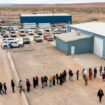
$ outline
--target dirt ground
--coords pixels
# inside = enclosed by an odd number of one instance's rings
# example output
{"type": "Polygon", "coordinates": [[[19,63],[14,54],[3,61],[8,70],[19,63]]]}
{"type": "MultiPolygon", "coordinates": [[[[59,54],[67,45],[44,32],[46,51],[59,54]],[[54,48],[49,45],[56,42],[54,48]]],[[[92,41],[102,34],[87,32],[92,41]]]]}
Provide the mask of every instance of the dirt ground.
{"type": "MultiPolygon", "coordinates": [[[[44,4],[46,5],[39,5],[41,4],[37,5],[33,4],[34,5],[29,4],[25,5],[24,4],[18,5],[6,5],[2,6],[1,4],[0,9],[0,17],[1,21],[2,19],[4,20],[8,19],[13,22],[12,23],[12,24],[17,25],[19,25],[19,20],[20,22],[19,18],[20,14],[28,14],[35,13],[40,14],[57,13],[66,13],[72,15],[73,19],[73,23],[78,23],[90,21],[101,21],[105,22],[105,3],[87,3],[85,4],[61,4],[55,5],[57,4],[50,5],[44,4]]],[[[3,25],[2,22],[1,24],[3,25]]]]}
{"type": "MultiPolygon", "coordinates": [[[[1,48],[0,46],[0,82],[4,83],[5,81],[8,87],[7,88],[7,95],[0,95],[0,105],[9,105],[7,104],[12,105],[21,105],[20,98],[19,97],[18,90],[16,87],[16,91],[13,95],[12,91],[10,83],[11,83],[11,79],[13,79],[13,76],[11,70],[10,65],[8,61],[7,55],[7,51],[2,49],[1,48]]],[[[0,41],[1,43],[1,39],[0,37],[0,41]]]]}
{"type": "MultiPolygon", "coordinates": [[[[47,42],[42,42],[44,43],[40,43],[32,44],[31,47],[34,50],[28,50],[30,48],[28,47],[25,48],[26,51],[23,49],[15,49],[11,51],[14,62],[16,66],[17,71],[20,77],[24,82],[24,87],[25,85],[26,78],[30,78],[29,79],[32,85],[32,78],[36,75],[40,76],[47,75],[47,76],[56,74],[57,73],[61,73],[65,68],[68,72],[69,69],[72,69],[74,73],[74,75],[73,82],[67,80],[67,82],[62,86],[57,85],[54,87],[48,87],[43,89],[42,90],[41,85],[39,82],[39,87],[35,89],[31,88],[31,92],[30,93],[26,93],[26,96],[30,105],[73,105],[99,105],[97,94],[98,89],[101,88],[105,91],[105,84],[100,78],[94,79],[91,81],[89,81],[88,86],[85,86],[82,77],[80,77],[79,81],[76,81],[75,74],[75,72],[78,68],[80,71],[80,75],[82,70],[85,67],[81,61],[82,61],[84,57],[78,56],[73,57],[71,56],[67,56],[62,53],[55,48],[51,43],[47,42]]],[[[105,100],[104,97],[101,105],[103,105],[105,104],[105,100]]],[[[94,66],[101,66],[97,63],[99,63],[98,60],[94,66]]],[[[101,59],[96,57],[98,56],[90,55],[97,59],[101,59]]],[[[91,56],[89,60],[89,62],[92,61],[91,56]]],[[[84,63],[88,61],[85,58],[84,63]]],[[[88,67],[91,66],[87,63],[88,67]]],[[[87,58],[88,55],[84,56],[87,58]]],[[[103,62],[104,63],[105,63],[104,59],[103,62]]]]}

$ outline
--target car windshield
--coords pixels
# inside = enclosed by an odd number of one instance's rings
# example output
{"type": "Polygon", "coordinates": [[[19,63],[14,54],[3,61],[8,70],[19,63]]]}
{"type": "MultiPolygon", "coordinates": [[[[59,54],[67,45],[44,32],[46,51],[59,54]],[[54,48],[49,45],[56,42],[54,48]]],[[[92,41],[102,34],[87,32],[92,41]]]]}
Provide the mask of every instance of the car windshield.
{"type": "Polygon", "coordinates": [[[29,40],[29,38],[24,38],[24,40],[29,40]]]}
{"type": "Polygon", "coordinates": [[[24,33],[26,31],[21,31],[21,33],[24,33]]]}
{"type": "Polygon", "coordinates": [[[11,34],[15,34],[15,32],[11,32],[11,34]]]}
{"type": "Polygon", "coordinates": [[[40,36],[35,36],[35,38],[40,38],[40,36]]]}

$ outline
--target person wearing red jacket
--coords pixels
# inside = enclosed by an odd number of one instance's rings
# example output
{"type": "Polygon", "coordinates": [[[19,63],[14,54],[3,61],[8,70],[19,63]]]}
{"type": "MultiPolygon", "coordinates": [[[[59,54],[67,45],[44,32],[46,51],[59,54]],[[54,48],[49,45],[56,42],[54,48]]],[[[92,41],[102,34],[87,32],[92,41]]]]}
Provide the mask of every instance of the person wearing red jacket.
{"type": "Polygon", "coordinates": [[[92,70],[93,69],[89,68],[89,79],[92,80],[92,74],[93,76],[92,70]]]}

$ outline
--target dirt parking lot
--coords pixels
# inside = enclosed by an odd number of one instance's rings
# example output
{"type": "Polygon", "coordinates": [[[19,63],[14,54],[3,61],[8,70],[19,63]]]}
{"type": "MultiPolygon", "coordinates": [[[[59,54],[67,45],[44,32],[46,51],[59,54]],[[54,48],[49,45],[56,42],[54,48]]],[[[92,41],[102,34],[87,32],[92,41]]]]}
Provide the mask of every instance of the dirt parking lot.
{"type": "MultiPolygon", "coordinates": [[[[40,76],[39,77],[43,75],[48,75],[46,76],[57,74],[55,73],[60,73],[65,69],[67,70],[72,69],[74,73],[78,68],[81,72],[84,67],[83,62],[84,61],[82,61],[84,57],[82,57],[79,55],[74,57],[70,56],[67,56],[60,52],[52,45],[48,42],[45,42],[41,43],[31,44],[31,48],[33,48],[32,50],[28,50],[26,51],[18,49],[15,49],[11,51],[14,62],[16,66],[17,71],[20,77],[24,82],[24,87],[25,85],[26,77],[27,79],[28,77],[32,84],[32,78],[36,75],[40,76]]],[[[102,80],[98,78],[95,80],[89,81],[89,83],[87,87],[86,87],[82,78],[82,76],[79,81],[76,81],[75,77],[75,73],[74,76],[74,81],[72,82],[68,81],[62,86],[57,85],[54,87],[41,89],[41,83],[38,88],[35,89],[31,88],[31,92],[30,93],[26,93],[26,96],[30,105],[72,105],[99,105],[98,99],[97,96],[97,91],[100,87],[101,88],[104,90],[105,93],[105,84],[102,80]]],[[[104,105],[105,103],[105,99],[103,99],[103,101],[101,105],[104,105]]],[[[97,57],[93,55],[95,60],[97,57]]],[[[92,62],[92,59],[89,60],[92,62]]],[[[85,58],[85,62],[87,62],[86,60],[85,58]]],[[[96,61],[97,64],[96,65],[99,63],[97,62],[96,61]]],[[[28,49],[28,47],[25,48],[28,49]]]]}

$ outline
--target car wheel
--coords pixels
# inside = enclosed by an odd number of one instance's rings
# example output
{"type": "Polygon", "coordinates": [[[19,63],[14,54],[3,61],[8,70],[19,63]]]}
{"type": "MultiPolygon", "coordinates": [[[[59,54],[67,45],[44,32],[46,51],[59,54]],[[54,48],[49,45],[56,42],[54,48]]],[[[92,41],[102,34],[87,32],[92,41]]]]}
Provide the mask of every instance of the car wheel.
{"type": "Polygon", "coordinates": [[[21,45],[19,45],[19,48],[24,47],[21,45]]]}

